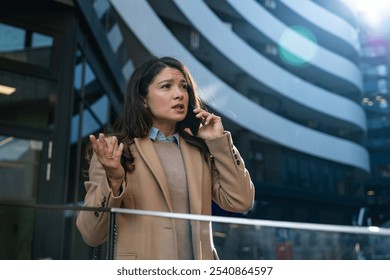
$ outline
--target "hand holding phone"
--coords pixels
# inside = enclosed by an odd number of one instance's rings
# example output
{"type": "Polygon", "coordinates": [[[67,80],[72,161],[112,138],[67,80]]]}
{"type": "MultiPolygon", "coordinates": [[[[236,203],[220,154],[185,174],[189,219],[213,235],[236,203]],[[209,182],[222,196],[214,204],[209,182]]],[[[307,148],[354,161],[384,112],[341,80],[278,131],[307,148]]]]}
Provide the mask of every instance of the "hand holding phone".
{"type": "Polygon", "coordinates": [[[193,110],[195,113],[195,117],[200,120],[202,125],[199,128],[198,132],[196,136],[205,140],[213,139],[216,138],[220,137],[224,134],[224,130],[222,122],[220,117],[211,113],[204,109],[198,108],[197,108],[193,110]]]}

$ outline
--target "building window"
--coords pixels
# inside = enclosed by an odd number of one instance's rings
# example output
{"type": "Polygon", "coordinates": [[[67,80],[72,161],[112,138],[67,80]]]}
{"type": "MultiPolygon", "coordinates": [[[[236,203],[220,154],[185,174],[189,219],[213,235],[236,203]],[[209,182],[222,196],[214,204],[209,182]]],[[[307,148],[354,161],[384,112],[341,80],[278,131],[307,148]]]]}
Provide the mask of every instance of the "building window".
{"type": "Polygon", "coordinates": [[[47,35],[3,23],[0,23],[0,57],[16,61],[30,64],[46,68],[49,68],[54,40],[52,36],[47,35]]]}
{"type": "Polygon", "coordinates": [[[43,143],[40,141],[32,139],[25,139],[8,136],[4,136],[0,135],[0,177],[2,182],[2,186],[0,189],[0,194],[1,200],[23,201],[32,202],[36,200],[36,194],[43,143]]]}
{"type": "Polygon", "coordinates": [[[110,120],[110,103],[107,94],[93,68],[89,62],[87,57],[81,49],[78,49],[76,53],[76,64],[74,70],[74,102],[71,123],[70,139],[71,149],[70,159],[71,165],[70,171],[74,180],[68,192],[70,202],[74,200],[76,202],[83,199],[84,195],[84,189],[83,185],[84,177],[84,171],[87,170],[85,158],[86,145],[89,140],[88,136],[94,133],[96,137],[98,132],[102,132],[110,120]]]}
{"type": "Polygon", "coordinates": [[[54,117],[56,93],[56,85],[54,82],[44,79],[37,78],[32,76],[28,76],[12,72],[0,70],[0,85],[4,85],[10,88],[14,88],[12,94],[0,94],[0,119],[2,123],[6,123],[12,125],[25,125],[33,127],[50,128],[54,122],[54,117]]]}

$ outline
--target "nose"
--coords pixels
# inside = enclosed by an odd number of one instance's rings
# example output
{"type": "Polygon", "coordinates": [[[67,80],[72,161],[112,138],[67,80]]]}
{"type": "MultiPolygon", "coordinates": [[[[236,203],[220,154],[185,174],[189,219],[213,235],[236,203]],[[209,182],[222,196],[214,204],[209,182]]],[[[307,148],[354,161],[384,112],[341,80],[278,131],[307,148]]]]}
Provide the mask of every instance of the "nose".
{"type": "Polygon", "coordinates": [[[179,87],[175,87],[174,95],[174,99],[180,99],[180,100],[184,98],[184,94],[181,88],[179,87]]]}

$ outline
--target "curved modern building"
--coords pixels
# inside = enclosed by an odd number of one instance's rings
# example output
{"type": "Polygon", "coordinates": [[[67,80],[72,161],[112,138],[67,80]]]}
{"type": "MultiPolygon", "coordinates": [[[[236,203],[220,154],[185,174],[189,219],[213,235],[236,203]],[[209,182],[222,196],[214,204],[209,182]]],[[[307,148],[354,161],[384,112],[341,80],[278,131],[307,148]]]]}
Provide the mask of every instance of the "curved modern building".
{"type": "Polygon", "coordinates": [[[95,1],[94,6],[104,25],[110,17],[109,25],[105,25],[108,36],[126,79],[135,65],[150,55],[158,56],[169,55],[181,59],[193,73],[202,91],[202,96],[210,110],[222,116],[227,128],[231,131],[238,146],[242,150],[256,186],[257,200],[256,209],[248,215],[260,218],[350,224],[358,210],[364,203],[363,179],[370,171],[369,156],[364,144],[367,129],[365,112],[361,105],[363,85],[359,65],[360,47],[357,25],[351,13],[340,2],[330,6],[321,1],[258,1],[254,0],[232,1],[178,1],[135,1],[113,0],[108,3],[104,1],[95,1]]]}
{"type": "MultiPolygon", "coordinates": [[[[253,209],[243,215],[247,218],[346,225],[356,224],[361,208],[366,205],[365,181],[370,172],[370,158],[366,143],[368,131],[366,112],[362,106],[365,88],[360,67],[361,50],[358,25],[352,12],[339,1],[307,0],[58,0],[27,1],[14,0],[0,10],[0,176],[5,187],[0,189],[0,202],[15,205],[22,203],[66,205],[79,205],[84,197],[84,151],[89,135],[108,128],[119,111],[127,81],[136,66],[151,56],[174,56],[186,64],[196,80],[208,110],[221,116],[225,129],[231,131],[235,143],[241,152],[256,188],[256,201],[253,209]]],[[[7,229],[0,248],[6,248],[15,236],[21,240],[30,240],[22,250],[5,249],[0,252],[0,258],[27,258],[88,258],[89,254],[74,226],[74,215],[68,213],[64,216],[54,211],[31,212],[16,208],[0,219],[7,229]],[[47,235],[47,228],[51,229],[51,236],[47,235]]],[[[233,215],[215,207],[215,215],[233,215]]]]}

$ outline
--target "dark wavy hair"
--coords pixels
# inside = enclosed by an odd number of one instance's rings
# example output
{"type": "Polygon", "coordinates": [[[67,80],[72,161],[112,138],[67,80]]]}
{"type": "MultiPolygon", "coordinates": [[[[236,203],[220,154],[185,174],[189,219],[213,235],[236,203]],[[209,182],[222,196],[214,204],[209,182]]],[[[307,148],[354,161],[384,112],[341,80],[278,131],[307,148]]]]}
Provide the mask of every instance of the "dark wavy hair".
{"type": "MultiPolygon", "coordinates": [[[[187,90],[189,97],[189,103],[195,108],[205,108],[198,94],[198,89],[192,76],[186,66],[178,60],[174,58],[165,56],[160,58],[154,57],[148,60],[135,69],[129,80],[125,94],[121,115],[119,115],[111,131],[106,134],[118,137],[118,142],[124,144],[124,150],[122,154],[121,163],[126,171],[130,171],[134,170],[134,158],[130,150],[130,145],[134,142],[134,138],[141,138],[149,136],[149,131],[152,126],[152,117],[150,111],[145,108],[143,101],[148,93],[148,88],[155,78],[163,69],[167,67],[176,69],[182,73],[187,83],[187,90]]],[[[183,130],[190,125],[190,119],[189,114],[192,114],[192,108],[189,107],[187,114],[183,121],[177,123],[176,127],[176,131],[185,141],[199,149],[207,160],[210,153],[204,140],[198,137],[190,135],[183,130]]],[[[90,158],[92,153],[90,148],[87,158],[90,158]]]]}

